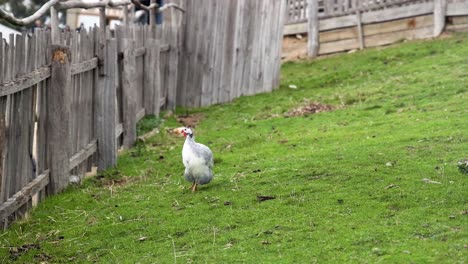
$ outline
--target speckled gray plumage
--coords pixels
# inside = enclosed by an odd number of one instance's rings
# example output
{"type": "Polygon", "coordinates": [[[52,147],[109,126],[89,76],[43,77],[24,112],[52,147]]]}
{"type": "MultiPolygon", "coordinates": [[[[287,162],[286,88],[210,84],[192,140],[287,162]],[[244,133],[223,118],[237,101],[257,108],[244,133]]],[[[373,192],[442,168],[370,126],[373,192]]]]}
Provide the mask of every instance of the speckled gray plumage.
{"type": "Polygon", "coordinates": [[[214,164],[212,151],[206,146],[202,144],[196,142],[191,135],[187,135],[183,148],[182,153],[183,161],[185,168],[184,176],[187,181],[201,185],[209,183],[213,177],[213,173],[212,169],[214,164]]]}

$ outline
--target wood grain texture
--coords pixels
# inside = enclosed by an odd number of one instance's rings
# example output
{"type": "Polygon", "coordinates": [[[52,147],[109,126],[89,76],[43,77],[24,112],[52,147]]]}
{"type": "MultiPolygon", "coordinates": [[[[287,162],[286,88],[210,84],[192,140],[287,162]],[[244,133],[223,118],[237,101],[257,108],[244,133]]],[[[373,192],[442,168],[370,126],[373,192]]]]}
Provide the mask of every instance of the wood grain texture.
{"type": "Polygon", "coordinates": [[[65,46],[53,45],[52,48],[51,73],[51,85],[47,91],[48,103],[48,114],[47,118],[48,130],[48,151],[47,155],[50,160],[49,166],[50,172],[50,179],[51,183],[49,189],[50,193],[54,194],[62,191],[67,186],[69,179],[69,157],[70,153],[69,149],[70,103],[70,96],[71,74],[70,67],[71,59],[70,48],[65,46]]]}
{"type": "Polygon", "coordinates": [[[137,98],[135,84],[136,84],[135,75],[136,59],[133,53],[134,45],[133,40],[129,39],[125,39],[124,60],[123,66],[122,81],[122,89],[123,111],[123,145],[126,149],[132,147],[136,139],[136,125],[137,103],[137,98]]]}
{"type": "Polygon", "coordinates": [[[14,213],[22,206],[29,201],[30,201],[31,197],[43,189],[49,182],[49,171],[45,171],[44,173],[40,175],[30,182],[19,191],[6,201],[0,205],[0,219],[4,219],[14,213]]]}

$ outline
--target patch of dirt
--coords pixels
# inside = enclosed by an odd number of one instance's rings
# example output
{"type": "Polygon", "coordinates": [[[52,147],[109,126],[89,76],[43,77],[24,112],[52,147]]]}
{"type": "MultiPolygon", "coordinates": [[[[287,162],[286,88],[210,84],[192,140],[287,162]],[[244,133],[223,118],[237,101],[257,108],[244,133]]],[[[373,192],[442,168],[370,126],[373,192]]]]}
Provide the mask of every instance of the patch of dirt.
{"type": "MultiPolygon", "coordinates": [[[[307,51],[307,43],[308,41],[307,34],[303,34],[291,35],[283,37],[282,50],[282,54],[281,56],[282,62],[293,61],[304,59],[308,58],[307,51]]],[[[453,32],[446,31],[440,35],[437,39],[444,39],[453,37],[453,32]]],[[[327,54],[325,55],[321,54],[318,58],[324,58],[341,54],[346,52],[345,51],[339,52],[331,54],[327,54]]],[[[398,40],[397,42],[387,45],[376,47],[376,49],[385,49],[392,46],[394,44],[399,44],[398,40]]],[[[419,41],[423,40],[424,41],[433,41],[432,37],[427,39],[420,39],[419,41]]],[[[350,50],[352,51],[346,51],[351,54],[357,50],[350,50]]],[[[407,42],[409,40],[403,40],[403,42],[407,42]]]]}
{"type": "Polygon", "coordinates": [[[177,121],[187,127],[195,128],[198,124],[203,118],[203,114],[199,113],[198,113],[191,115],[177,116],[177,121]]]}
{"type": "Polygon", "coordinates": [[[287,36],[283,38],[282,51],[282,60],[283,62],[296,60],[307,58],[307,37],[303,37],[302,35],[298,35],[296,36],[287,36]]]}
{"type": "Polygon", "coordinates": [[[295,109],[294,109],[290,111],[285,114],[286,117],[294,117],[307,115],[312,114],[316,114],[316,113],[332,111],[336,109],[336,107],[329,105],[324,104],[317,102],[313,102],[309,104],[295,109]]]}

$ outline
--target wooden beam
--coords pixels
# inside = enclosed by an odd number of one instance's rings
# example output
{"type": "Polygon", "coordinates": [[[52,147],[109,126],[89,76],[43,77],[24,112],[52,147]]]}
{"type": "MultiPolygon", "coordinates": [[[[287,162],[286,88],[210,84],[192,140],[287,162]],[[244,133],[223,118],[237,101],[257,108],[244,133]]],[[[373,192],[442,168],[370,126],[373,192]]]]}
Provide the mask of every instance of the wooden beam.
{"type": "Polygon", "coordinates": [[[178,52],[177,31],[175,25],[170,25],[169,36],[169,44],[170,46],[168,64],[169,69],[167,98],[167,109],[174,111],[176,107],[177,89],[178,67],[178,52]]]}
{"type": "Polygon", "coordinates": [[[49,192],[53,194],[61,192],[68,185],[69,179],[69,162],[70,142],[69,137],[71,97],[70,99],[71,71],[70,63],[71,61],[71,52],[69,47],[57,45],[52,45],[51,74],[51,84],[48,90],[47,88],[48,109],[47,125],[48,137],[48,149],[47,156],[49,161],[50,177],[51,182],[49,192]]]}
{"type": "Polygon", "coordinates": [[[358,9],[356,12],[356,22],[358,34],[359,46],[361,50],[364,49],[364,37],[361,18],[361,13],[358,9]]]}
{"type": "Polygon", "coordinates": [[[283,34],[284,36],[291,35],[299,34],[308,32],[308,24],[306,20],[305,22],[292,24],[285,25],[283,30],[283,34]]]}
{"type": "Polygon", "coordinates": [[[160,71],[159,67],[160,59],[159,40],[153,39],[149,39],[146,44],[148,53],[145,55],[144,62],[145,66],[144,67],[144,105],[147,114],[158,116],[160,108],[159,105],[160,81],[160,71]]]}
{"type": "Polygon", "coordinates": [[[12,214],[25,204],[31,200],[32,196],[44,189],[49,183],[49,170],[46,170],[45,172],[38,176],[32,181],[28,184],[6,201],[0,205],[0,221],[6,218],[12,214]]]}
{"type": "Polygon", "coordinates": [[[162,53],[167,52],[171,49],[170,48],[169,44],[161,44],[160,47],[160,52],[162,53]]]}
{"type": "Polygon", "coordinates": [[[166,102],[166,97],[161,97],[159,101],[160,101],[160,106],[161,108],[165,106],[166,102]]]}
{"type": "Polygon", "coordinates": [[[10,82],[1,84],[0,87],[0,96],[4,96],[18,92],[28,88],[50,77],[50,67],[42,67],[34,71],[25,75],[21,76],[10,82]]]}
{"type": "Polygon", "coordinates": [[[97,124],[98,150],[98,170],[101,171],[116,165],[117,161],[117,144],[115,139],[116,137],[116,115],[117,109],[116,99],[118,80],[117,81],[118,75],[117,70],[118,66],[117,49],[117,42],[114,38],[110,40],[107,40],[107,45],[105,61],[106,65],[105,79],[104,87],[100,88],[96,93],[97,109],[97,124]]]}
{"type": "Polygon", "coordinates": [[[95,69],[98,65],[98,58],[92,58],[92,59],[85,61],[77,63],[72,64],[71,67],[71,74],[74,75],[85,72],[95,69]]]}
{"type": "Polygon", "coordinates": [[[141,47],[134,50],[134,56],[136,57],[145,55],[146,51],[146,48],[145,47],[141,47]]]}
{"type": "MultiPolygon", "coordinates": [[[[433,3],[421,3],[408,6],[391,8],[392,9],[386,9],[363,13],[361,17],[362,19],[362,23],[365,24],[375,23],[387,21],[416,16],[429,14],[433,13],[434,5],[433,3]]],[[[337,17],[328,19],[320,20],[320,30],[327,30],[345,27],[355,26],[355,15],[347,15],[349,16],[337,17]]]]}
{"type": "MultiPolygon", "coordinates": [[[[376,23],[424,15],[433,14],[434,10],[434,3],[430,2],[426,3],[421,3],[412,5],[368,12],[361,14],[361,24],[367,24],[376,23]]],[[[336,29],[356,26],[356,19],[355,15],[345,15],[345,16],[321,19],[319,21],[319,30],[324,31],[336,29]]],[[[286,25],[284,29],[284,35],[290,35],[308,32],[308,23],[299,23],[295,24],[286,25]]],[[[451,8],[454,4],[450,4],[448,7],[447,15],[452,15],[448,13],[456,13],[455,8],[451,8]]],[[[468,13],[468,7],[461,7],[461,10],[465,9],[468,13]]],[[[465,11],[460,11],[461,13],[465,11]]]]}
{"type": "Polygon", "coordinates": [[[445,21],[447,6],[447,1],[445,0],[434,0],[434,30],[433,35],[434,37],[438,37],[443,31],[445,27],[445,21]]]}
{"type": "Polygon", "coordinates": [[[133,53],[134,49],[134,44],[132,39],[125,38],[124,43],[125,41],[125,46],[123,62],[122,85],[123,116],[123,126],[124,130],[123,137],[123,145],[126,149],[132,147],[136,139],[136,116],[137,112],[136,91],[135,84],[136,86],[136,72],[136,58],[133,53]]]}
{"type": "Polygon", "coordinates": [[[136,116],[136,120],[137,122],[143,118],[144,118],[145,114],[145,109],[141,109],[141,110],[137,112],[136,116]]]}
{"type": "Polygon", "coordinates": [[[315,57],[318,55],[319,47],[319,29],[318,6],[318,0],[307,0],[307,4],[308,22],[308,53],[309,57],[315,57]]]}
{"type": "Polygon", "coordinates": [[[115,131],[115,137],[117,138],[121,136],[123,132],[123,125],[124,124],[120,123],[116,126],[115,131]]]}
{"type": "Polygon", "coordinates": [[[82,149],[77,153],[72,156],[69,161],[69,170],[71,170],[75,168],[92,155],[97,151],[97,140],[95,139],[90,142],[86,147],[82,149]]]}
{"type": "Polygon", "coordinates": [[[459,16],[468,15],[468,4],[464,3],[449,3],[447,6],[446,15],[449,16],[459,16]]]}

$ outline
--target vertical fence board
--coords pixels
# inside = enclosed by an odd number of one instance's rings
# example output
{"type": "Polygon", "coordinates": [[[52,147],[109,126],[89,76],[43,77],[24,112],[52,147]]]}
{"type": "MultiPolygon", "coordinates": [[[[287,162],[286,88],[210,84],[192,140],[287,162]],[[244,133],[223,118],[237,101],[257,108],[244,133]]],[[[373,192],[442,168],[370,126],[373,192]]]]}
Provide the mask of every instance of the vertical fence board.
{"type": "Polygon", "coordinates": [[[308,54],[310,57],[314,57],[318,56],[319,46],[319,26],[318,9],[317,0],[307,0],[308,5],[307,10],[309,19],[308,20],[308,54]]]}
{"type": "Polygon", "coordinates": [[[0,31],[0,84],[2,84],[4,79],[4,64],[5,66],[4,59],[4,42],[2,33],[0,31]]]}
{"type": "Polygon", "coordinates": [[[232,80],[234,68],[234,54],[236,18],[238,16],[237,11],[237,1],[229,1],[227,6],[225,6],[225,9],[228,10],[224,18],[225,22],[225,26],[222,30],[225,32],[224,37],[223,54],[222,62],[224,66],[223,71],[221,75],[220,86],[220,92],[218,96],[217,102],[229,102],[232,98],[231,94],[232,84],[232,80]]]}
{"type": "Polygon", "coordinates": [[[168,67],[169,71],[168,76],[168,81],[167,85],[168,89],[167,98],[167,108],[173,111],[175,110],[177,97],[177,90],[178,68],[178,47],[177,40],[178,42],[176,26],[172,23],[169,27],[169,37],[167,40],[170,46],[169,55],[169,63],[168,67]]]}
{"type": "Polygon", "coordinates": [[[447,0],[434,0],[434,30],[433,35],[434,37],[438,37],[443,31],[445,27],[445,19],[447,7],[447,0]]]}
{"type": "Polygon", "coordinates": [[[133,145],[136,139],[136,110],[137,104],[136,100],[135,75],[135,68],[136,60],[134,54],[134,44],[132,39],[125,39],[126,44],[125,45],[122,82],[123,111],[124,112],[123,129],[124,127],[123,143],[124,147],[129,148],[133,145]]]}
{"type": "Polygon", "coordinates": [[[115,39],[111,40],[107,40],[107,44],[105,62],[106,63],[105,82],[103,87],[98,87],[97,93],[97,122],[99,159],[98,168],[100,170],[104,170],[115,165],[117,161],[117,148],[115,131],[116,123],[116,106],[117,74],[117,43],[115,39]]]}
{"type": "Polygon", "coordinates": [[[48,106],[48,116],[47,120],[48,128],[48,154],[50,162],[50,191],[52,194],[60,192],[66,187],[69,180],[69,134],[70,102],[70,75],[71,77],[70,64],[71,60],[70,53],[70,48],[65,46],[53,45],[52,48],[51,73],[51,85],[47,88],[48,106]]]}

